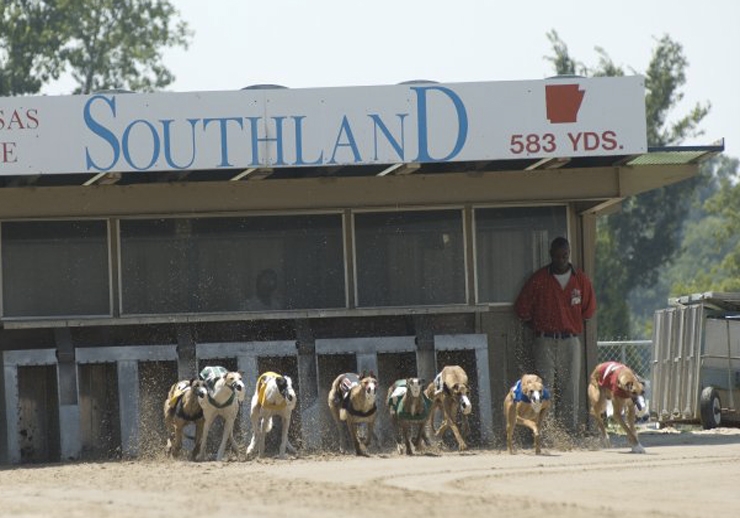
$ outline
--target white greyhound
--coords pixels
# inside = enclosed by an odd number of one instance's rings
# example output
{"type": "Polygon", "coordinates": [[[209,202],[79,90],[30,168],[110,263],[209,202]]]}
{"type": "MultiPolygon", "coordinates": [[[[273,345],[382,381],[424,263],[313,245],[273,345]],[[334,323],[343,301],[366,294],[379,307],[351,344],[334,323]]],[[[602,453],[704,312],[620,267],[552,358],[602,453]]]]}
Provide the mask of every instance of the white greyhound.
{"type": "Polygon", "coordinates": [[[297,402],[297,397],[292,385],[291,377],[271,372],[265,372],[257,380],[256,389],[251,402],[251,409],[252,437],[247,450],[248,458],[256,447],[259,458],[264,456],[265,438],[272,428],[274,416],[280,416],[282,420],[282,435],[279,450],[279,457],[284,458],[286,449],[293,455],[296,451],[288,438],[288,433],[291,421],[291,416],[297,402]]]}
{"type": "Polygon", "coordinates": [[[206,446],[210,427],[217,417],[221,416],[224,421],[223,437],[215,460],[222,461],[228,442],[238,455],[238,446],[233,436],[234,425],[240,407],[245,398],[246,392],[241,373],[228,371],[223,367],[206,367],[200,372],[200,377],[206,382],[207,388],[199,393],[199,402],[203,410],[204,419],[202,437],[196,460],[201,461],[205,459],[206,446]]]}

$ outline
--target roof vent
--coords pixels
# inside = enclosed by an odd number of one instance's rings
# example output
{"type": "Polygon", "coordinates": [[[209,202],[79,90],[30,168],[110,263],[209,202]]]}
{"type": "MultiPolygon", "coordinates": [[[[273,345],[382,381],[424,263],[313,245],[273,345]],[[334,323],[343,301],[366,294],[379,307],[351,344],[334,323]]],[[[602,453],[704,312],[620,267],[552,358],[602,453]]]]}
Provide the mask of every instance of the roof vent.
{"type": "Polygon", "coordinates": [[[278,89],[287,89],[288,87],[282,85],[272,84],[255,84],[241,88],[241,90],[257,90],[278,89]]]}

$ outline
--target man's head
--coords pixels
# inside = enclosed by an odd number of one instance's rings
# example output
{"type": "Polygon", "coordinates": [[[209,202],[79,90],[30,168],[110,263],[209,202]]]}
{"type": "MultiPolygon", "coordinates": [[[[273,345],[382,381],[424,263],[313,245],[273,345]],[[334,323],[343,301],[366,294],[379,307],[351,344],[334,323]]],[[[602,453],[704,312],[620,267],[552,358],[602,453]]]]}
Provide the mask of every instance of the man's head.
{"type": "Polygon", "coordinates": [[[557,237],[552,242],[550,248],[550,253],[552,268],[555,273],[561,274],[567,272],[570,267],[570,246],[568,240],[563,237],[557,237]]]}
{"type": "Polygon", "coordinates": [[[272,269],[265,269],[260,272],[256,280],[256,287],[257,295],[262,298],[269,298],[276,289],[277,287],[277,273],[272,269]]]}

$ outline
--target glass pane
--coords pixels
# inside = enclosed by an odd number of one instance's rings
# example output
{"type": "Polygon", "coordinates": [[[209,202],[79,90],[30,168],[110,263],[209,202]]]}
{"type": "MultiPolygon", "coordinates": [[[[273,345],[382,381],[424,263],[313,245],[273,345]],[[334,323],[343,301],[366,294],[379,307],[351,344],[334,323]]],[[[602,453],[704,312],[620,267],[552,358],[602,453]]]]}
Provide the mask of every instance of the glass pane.
{"type": "Polygon", "coordinates": [[[438,210],[376,213],[359,213],[354,216],[355,229],[358,294],[358,306],[374,306],[438,305],[465,302],[464,250],[462,224],[462,210],[438,210]]]}
{"type": "Polygon", "coordinates": [[[2,222],[2,263],[4,315],[8,317],[36,317],[90,315],[110,315],[109,268],[107,232],[107,221],[98,220],[94,221],[54,221],[2,222]]]}
{"type": "Polygon", "coordinates": [[[341,215],[272,216],[244,218],[228,217],[121,221],[121,245],[123,292],[123,312],[136,314],[190,312],[249,311],[345,307],[345,294],[342,229],[341,215]]]}
{"type": "Polygon", "coordinates": [[[556,207],[530,207],[475,209],[478,302],[513,302],[524,282],[534,270],[549,262],[549,242],[557,236],[567,236],[567,219],[565,206],[556,207]]]}

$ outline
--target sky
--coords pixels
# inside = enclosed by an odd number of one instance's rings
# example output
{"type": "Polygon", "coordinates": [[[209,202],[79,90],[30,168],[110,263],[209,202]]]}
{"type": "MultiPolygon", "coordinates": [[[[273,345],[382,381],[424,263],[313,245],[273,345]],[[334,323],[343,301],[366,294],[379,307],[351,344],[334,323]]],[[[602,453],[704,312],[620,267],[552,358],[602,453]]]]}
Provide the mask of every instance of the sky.
{"type": "MultiPolygon", "coordinates": [[[[684,115],[697,103],[711,103],[711,110],[700,127],[705,133],[682,143],[688,145],[709,145],[724,137],[726,155],[740,158],[740,3],[736,0],[622,0],[615,3],[583,0],[531,0],[524,2],[482,0],[264,0],[170,0],[194,33],[189,49],[166,49],[163,61],[177,79],[167,90],[178,92],[228,90],[266,83],[298,88],[396,84],[403,81],[423,79],[447,83],[541,79],[555,74],[551,63],[544,58],[553,54],[546,34],[554,29],[567,45],[571,57],[587,65],[596,65],[600,57],[594,48],[602,47],[616,64],[640,74],[645,72],[658,39],[666,34],[682,45],[688,62],[687,81],[676,115],[684,115]]],[[[50,94],[68,93],[72,88],[61,81],[44,91],[50,94]]]]}

